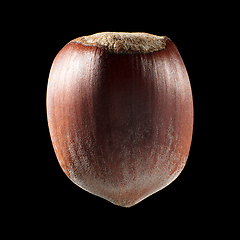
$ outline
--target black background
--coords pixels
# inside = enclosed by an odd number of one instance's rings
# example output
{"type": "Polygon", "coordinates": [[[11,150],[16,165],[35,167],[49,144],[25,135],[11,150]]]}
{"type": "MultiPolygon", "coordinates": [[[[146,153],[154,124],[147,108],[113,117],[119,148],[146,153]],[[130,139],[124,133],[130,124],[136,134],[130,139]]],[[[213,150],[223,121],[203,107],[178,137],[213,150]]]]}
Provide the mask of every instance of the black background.
{"type": "Polygon", "coordinates": [[[227,34],[229,30],[221,24],[221,17],[217,15],[213,18],[212,13],[213,9],[186,5],[179,5],[153,6],[149,3],[144,6],[128,6],[128,3],[115,3],[113,7],[95,3],[69,3],[65,5],[37,8],[11,27],[21,30],[21,35],[15,31],[11,47],[17,54],[15,61],[18,75],[17,86],[22,89],[20,98],[25,102],[15,106],[22,108],[21,123],[20,132],[16,138],[21,146],[18,152],[17,171],[23,181],[20,187],[22,195],[15,194],[15,198],[20,198],[22,202],[17,202],[16,209],[21,209],[21,214],[28,212],[30,220],[44,217],[46,225],[50,226],[52,222],[60,221],[59,230],[67,231],[64,226],[68,224],[78,231],[83,227],[94,226],[93,231],[100,225],[105,223],[103,228],[96,230],[110,233],[111,228],[117,230],[117,235],[133,229],[135,224],[138,228],[131,232],[145,230],[153,233],[161,231],[172,234],[172,228],[178,228],[178,233],[189,227],[198,229],[204,218],[204,233],[208,232],[212,227],[211,221],[222,216],[218,210],[216,196],[222,193],[217,174],[215,147],[213,142],[218,136],[215,115],[219,110],[216,106],[217,98],[211,96],[216,87],[212,81],[216,77],[216,73],[221,67],[221,63],[215,66],[216,59],[220,57],[215,55],[219,46],[215,36],[219,34],[220,30],[227,34]],[[167,187],[144,200],[131,208],[122,208],[89,193],[76,186],[65,175],[59,165],[52,146],[47,124],[46,107],[46,95],[48,76],[52,63],[56,55],[66,43],[77,37],[96,33],[104,31],[145,32],[171,38],[178,48],[188,71],[192,88],[194,104],[194,127],[192,144],[187,164],[178,178],[167,187]],[[26,142],[23,137],[30,140],[26,142]],[[22,60],[27,57],[28,61],[22,60]]]}

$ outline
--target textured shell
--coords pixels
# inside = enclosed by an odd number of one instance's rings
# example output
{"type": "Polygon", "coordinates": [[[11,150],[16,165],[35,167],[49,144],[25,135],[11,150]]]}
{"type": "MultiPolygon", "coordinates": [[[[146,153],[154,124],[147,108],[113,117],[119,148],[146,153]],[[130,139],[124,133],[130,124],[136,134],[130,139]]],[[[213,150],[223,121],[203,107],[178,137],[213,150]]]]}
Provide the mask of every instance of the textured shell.
{"type": "Polygon", "coordinates": [[[117,54],[95,46],[86,46],[79,42],[70,42],[61,50],[54,60],[50,73],[47,94],[47,114],[50,133],[55,152],[61,167],[66,174],[75,184],[89,192],[120,206],[130,207],[152,194],[167,186],[179,175],[186,163],[191,143],[193,124],[193,104],[190,84],[187,72],[178,50],[172,41],[168,38],[165,49],[146,54],[142,53],[132,54],[117,54]]]}
{"type": "Polygon", "coordinates": [[[81,43],[88,46],[97,46],[106,49],[108,52],[117,53],[133,54],[134,53],[148,53],[165,49],[167,38],[166,36],[158,36],[151,34],[139,32],[135,33],[121,32],[103,32],[97,33],[92,35],[80,37],[71,41],[72,42],[76,42],[81,43]]]}

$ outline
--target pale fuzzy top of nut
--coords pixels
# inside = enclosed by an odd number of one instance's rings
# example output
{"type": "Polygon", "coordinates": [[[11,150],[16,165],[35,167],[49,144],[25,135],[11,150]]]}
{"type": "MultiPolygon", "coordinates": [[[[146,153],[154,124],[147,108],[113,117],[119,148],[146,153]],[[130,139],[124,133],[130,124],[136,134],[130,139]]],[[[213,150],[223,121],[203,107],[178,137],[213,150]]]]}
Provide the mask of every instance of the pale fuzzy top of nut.
{"type": "Polygon", "coordinates": [[[169,38],[165,36],[158,36],[146,33],[138,32],[134,33],[126,32],[103,32],[97,33],[92,35],[79,37],[70,42],[79,42],[87,46],[95,46],[103,48],[109,51],[109,52],[118,53],[132,54],[137,53],[150,53],[156,51],[162,50],[166,48],[166,42],[169,38]]]}

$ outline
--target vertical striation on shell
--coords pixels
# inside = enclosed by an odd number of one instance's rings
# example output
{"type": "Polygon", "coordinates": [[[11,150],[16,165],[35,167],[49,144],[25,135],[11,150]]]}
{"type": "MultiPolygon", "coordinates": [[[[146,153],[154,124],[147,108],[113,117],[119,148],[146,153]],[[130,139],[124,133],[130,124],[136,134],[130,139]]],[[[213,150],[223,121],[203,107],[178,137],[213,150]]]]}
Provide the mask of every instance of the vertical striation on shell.
{"type": "Polygon", "coordinates": [[[193,101],[190,83],[186,68],[175,44],[168,37],[161,37],[145,33],[127,33],[105,32],[75,39],[68,43],[58,54],[54,60],[49,77],[47,93],[47,111],[48,123],[52,142],[59,164],[67,176],[78,186],[91,193],[123,207],[131,207],[156,192],[164,188],[177,178],[185,166],[190,149],[193,127],[193,101]]]}

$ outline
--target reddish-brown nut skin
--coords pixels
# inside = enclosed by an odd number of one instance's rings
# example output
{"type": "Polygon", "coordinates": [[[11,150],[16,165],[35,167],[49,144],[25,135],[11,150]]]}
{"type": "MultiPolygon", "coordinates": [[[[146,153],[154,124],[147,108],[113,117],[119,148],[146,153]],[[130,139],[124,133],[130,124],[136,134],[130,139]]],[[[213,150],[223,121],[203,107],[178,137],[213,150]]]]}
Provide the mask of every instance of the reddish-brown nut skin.
{"type": "Polygon", "coordinates": [[[108,200],[114,204],[126,207],[132,206],[171,183],[180,173],[186,164],[191,144],[193,125],[193,102],[190,84],[187,72],[181,57],[174,43],[168,38],[165,49],[149,53],[123,54],[113,53],[96,46],[86,46],[78,42],[70,42],[59,52],[54,61],[50,73],[47,92],[47,115],[51,138],[55,152],[61,167],[67,176],[76,184],[87,191],[108,200]]]}

